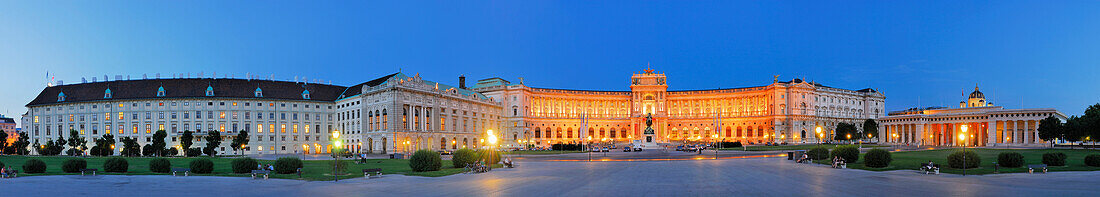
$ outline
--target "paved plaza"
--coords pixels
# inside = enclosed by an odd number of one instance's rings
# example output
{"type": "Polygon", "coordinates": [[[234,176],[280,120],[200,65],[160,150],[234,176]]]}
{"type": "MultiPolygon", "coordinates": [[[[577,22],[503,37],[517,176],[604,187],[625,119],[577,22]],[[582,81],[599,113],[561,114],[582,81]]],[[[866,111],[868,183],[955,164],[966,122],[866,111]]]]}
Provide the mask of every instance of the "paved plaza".
{"type": "Polygon", "coordinates": [[[742,196],[1088,196],[1100,191],[1098,177],[1100,172],[1057,172],[1046,174],[1001,174],[977,176],[943,175],[925,175],[910,171],[877,172],[847,169],[832,169],[822,165],[796,164],[772,154],[723,153],[720,160],[706,159],[690,153],[653,151],[646,153],[608,153],[608,156],[587,163],[587,152],[553,156],[527,156],[515,159],[520,167],[512,169],[498,169],[482,174],[461,174],[437,178],[393,175],[368,180],[362,178],[343,180],[335,183],[330,181],[254,180],[248,178],[196,176],[186,177],[157,176],[35,176],[0,180],[0,190],[7,196],[144,196],[155,195],[159,197],[178,196],[729,196],[733,195],[742,196]],[[573,161],[582,158],[586,161],[573,161]]]}

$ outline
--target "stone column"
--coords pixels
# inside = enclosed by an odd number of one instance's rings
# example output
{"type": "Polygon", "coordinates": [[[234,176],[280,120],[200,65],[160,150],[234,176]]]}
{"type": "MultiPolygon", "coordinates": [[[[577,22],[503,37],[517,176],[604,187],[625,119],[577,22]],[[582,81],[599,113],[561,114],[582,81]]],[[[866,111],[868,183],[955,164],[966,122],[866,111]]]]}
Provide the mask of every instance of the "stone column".
{"type": "Polygon", "coordinates": [[[921,136],[924,136],[925,124],[917,124],[916,126],[915,124],[916,130],[914,134],[913,133],[914,139],[914,143],[918,143],[922,144],[925,142],[921,139],[926,139],[921,136]]]}
{"type": "Polygon", "coordinates": [[[987,125],[989,125],[987,128],[987,132],[986,132],[988,143],[997,143],[997,137],[998,137],[996,128],[997,130],[996,120],[992,120],[987,121],[987,125]]]}
{"type": "Polygon", "coordinates": [[[1023,136],[1024,134],[1023,142],[1021,143],[1030,144],[1031,142],[1031,138],[1029,133],[1030,131],[1030,122],[1026,120],[1024,122],[1023,136]]]}

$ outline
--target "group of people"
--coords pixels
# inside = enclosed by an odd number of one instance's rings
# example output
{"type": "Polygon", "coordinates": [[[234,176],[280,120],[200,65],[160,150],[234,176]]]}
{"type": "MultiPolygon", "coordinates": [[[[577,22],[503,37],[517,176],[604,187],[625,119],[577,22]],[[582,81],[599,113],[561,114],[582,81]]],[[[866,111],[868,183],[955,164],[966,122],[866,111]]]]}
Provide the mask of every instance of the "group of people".
{"type": "Polygon", "coordinates": [[[799,158],[796,162],[796,163],[811,162],[812,162],[812,158],[811,160],[808,156],[808,154],[802,154],[801,158],[799,158]]]}
{"type": "Polygon", "coordinates": [[[4,168],[0,168],[0,174],[2,174],[2,176],[0,176],[0,178],[5,178],[14,177],[15,171],[9,167],[2,167],[4,168]]]}
{"type": "Polygon", "coordinates": [[[269,164],[258,164],[257,166],[257,170],[265,170],[274,171],[274,166],[269,164]]]}
{"type": "Polygon", "coordinates": [[[844,158],[838,156],[834,156],[833,160],[832,161],[832,166],[833,168],[837,168],[846,167],[845,161],[844,158]]]}

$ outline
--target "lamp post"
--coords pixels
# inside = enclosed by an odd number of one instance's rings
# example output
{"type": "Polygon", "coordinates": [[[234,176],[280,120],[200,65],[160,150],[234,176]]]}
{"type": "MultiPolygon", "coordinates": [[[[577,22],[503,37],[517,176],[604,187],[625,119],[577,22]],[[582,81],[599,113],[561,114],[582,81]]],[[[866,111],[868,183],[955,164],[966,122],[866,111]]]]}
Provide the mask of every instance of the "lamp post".
{"type": "Polygon", "coordinates": [[[715,158],[717,161],[718,157],[718,152],[721,147],[721,144],[717,142],[718,136],[717,134],[713,134],[712,136],[712,140],[716,142],[714,143],[719,145],[715,146],[717,147],[715,150],[715,158]]]}
{"type": "Polygon", "coordinates": [[[963,134],[959,134],[958,137],[960,140],[962,148],[963,162],[962,160],[963,166],[962,164],[963,171],[962,175],[965,176],[966,174],[967,163],[965,150],[966,146],[966,133],[968,129],[968,125],[963,125],[962,124],[961,129],[963,132],[963,134]]]}
{"type": "MultiPolygon", "coordinates": [[[[491,129],[489,130],[487,130],[487,135],[490,146],[489,145],[490,158],[495,158],[495,146],[498,141],[497,137],[493,132],[491,129]]],[[[493,164],[489,164],[489,168],[491,169],[493,164]]]]}
{"type": "Polygon", "coordinates": [[[332,155],[334,159],[334,174],[333,172],[334,178],[334,182],[338,182],[338,168],[339,158],[337,154],[337,150],[342,146],[342,143],[339,137],[340,137],[340,133],[337,131],[333,131],[332,135],[333,139],[333,144],[335,145],[331,151],[332,155]]]}
{"type": "Polygon", "coordinates": [[[818,135],[819,141],[819,143],[823,144],[824,141],[822,132],[822,128],[821,126],[817,126],[815,130],[818,135]]]}
{"type": "Polygon", "coordinates": [[[591,153],[592,149],[591,145],[592,141],[592,137],[590,136],[588,136],[587,139],[587,143],[586,147],[589,157],[589,162],[591,162],[591,153]]]}

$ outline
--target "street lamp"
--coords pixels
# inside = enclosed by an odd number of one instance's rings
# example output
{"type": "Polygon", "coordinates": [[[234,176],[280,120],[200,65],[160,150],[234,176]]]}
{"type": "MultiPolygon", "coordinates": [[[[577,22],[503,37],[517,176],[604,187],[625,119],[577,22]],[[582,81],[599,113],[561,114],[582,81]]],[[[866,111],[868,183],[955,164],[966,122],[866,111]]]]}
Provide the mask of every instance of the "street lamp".
{"type": "MultiPolygon", "coordinates": [[[[492,130],[487,130],[487,136],[490,144],[489,149],[490,147],[490,158],[495,158],[495,146],[498,141],[497,137],[493,132],[492,130]]],[[[489,164],[490,169],[491,168],[493,164],[489,164]]]]}
{"type": "MultiPolygon", "coordinates": [[[[338,168],[339,158],[337,154],[337,149],[342,146],[342,143],[340,139],[340,132],[336,130],[335,129],[332,133],[333,143],[335,146],[330,150],[334,159],[334,174],[333,172],[334,178],[334,182],[338,182],[338,168]]],[[[303,144],[304,149],[307,146],[303,144]]]]}
{"type": "Polygon", "coordinates": [[[719,144],[715,147],[717,147],[715,150],[715,159],[718,159],[718,152],[721,147],[721,144],[717,142],[718,135],[717,134],[713,134],[712,137],[716,144],[719,144]]]}
{"type": "Polygon", "coordinates": [[[591,162],[591,158],[592,146],[591,148],[592,140],[592,136],[588,136],[587,139],[588,143],[587,144],[587,149],[590,149],[585,151],[589,152],[588,153],[589,157],[589,162],[591,162]]]}
{"type": "Polygon", "coordinates": [[[822,128],[821,126],[817,126],[815,130],[818,135],[819,139],[819,143],[823,143],[824,139],[823,140],[822,128]]]}
{"type": "Polygon", "coordinates": [[[965,176],[966,172],[967,165],[966,164],[966,155],[965,151],[966,145],[966,133],[968,129],[968,125],[963,125],[962,124],[961,129],[963,132],[963,134],[959,134],[958,137],[961,143],[962,147],[962,151],[963,159],[962,163],[963,173],[962,175],[965,176]]]}

